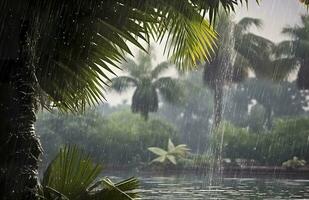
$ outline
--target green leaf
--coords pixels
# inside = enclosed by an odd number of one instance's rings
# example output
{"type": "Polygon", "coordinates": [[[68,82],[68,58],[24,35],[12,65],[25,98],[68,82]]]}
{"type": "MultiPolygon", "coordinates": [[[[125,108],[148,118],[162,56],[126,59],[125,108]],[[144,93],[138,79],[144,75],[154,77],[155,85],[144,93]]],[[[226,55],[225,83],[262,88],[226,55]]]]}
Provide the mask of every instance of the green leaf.
{"type": "Polygon", "coordinates": [[[156,147],[149,147],[148,150],[155,154],[159,156],[166,155],[167,153],[168,152],[160,148],[156,147]]]}
{"type": "Polygon", "coordinates": [[[167,155],[168,160],[173,164],[176,165],[177,164],[175,156],[171,155],[167,155]]]}
{"type": "Polygon", "coordinates": [[[168,152],[170,152],[174,150],[175,148],[175,147],[172,141],[171,140],[170,138],[168,141],[168,152]]]}

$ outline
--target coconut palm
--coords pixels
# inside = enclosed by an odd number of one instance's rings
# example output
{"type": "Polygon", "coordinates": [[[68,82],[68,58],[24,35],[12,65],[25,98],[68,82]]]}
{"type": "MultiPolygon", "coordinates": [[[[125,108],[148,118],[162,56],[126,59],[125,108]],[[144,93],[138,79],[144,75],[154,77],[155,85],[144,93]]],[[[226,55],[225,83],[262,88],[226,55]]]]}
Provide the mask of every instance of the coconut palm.
{"type": "Polygon", "coordinates": [[[217,128],[220,123],[222,118],[223,96],[224,86],[229,83],[242,81],[246,77],[248,76],[248,67],[250,66],[247,59],[244,58],[238,51],[239,40],[246,35],[250,34],[252,36],[256,36],[247,32],[252,25],[259,27],[261,26],[261,22],[259,19],[251,18],[244,18],[235,24],[231,21],[229,15],[225,13],[220,13],[217,23],[215,27],[220,37],[220,40],[216,49],[216,53],[210,62],[204,65],[204,74],[203,78],[205,83],[214,90],[214,114],[213,127],[217,128]]]}
{"type": "Polygon", "coordinates": [[[214,58],[210,63],[205,65],[204,76],[204,80],[210,87],[214,89],[214,128],[218,127],[222,117],[223,91],[224,85],[235,82],[243,81],[248,75],[248,71],[251,70],[258,79],[266,79],[276,81],[285,80],[296,68],[296,60],[292,57],[283,56],[278,53],[279,46],[267,39],[249,32],[248,31],[253,25],[259,28],[262,24],[259,19],[251,18],[244,18],[237,23],[233,25],[226,14],[224,14],[218,19],[222,21],[217,28],[218,31],[221,36],[220,42],[217,49],[217,53],[214,58]]]}
{"type": "Polygon", "coordinates": [[[140,113],[146,121],[148,118],[149,112],[155,112],[158,110],[159,98],[159,94],[168,102],[177,103],[180,92],[180,88],[178,85],[176,80],[170,77],[160,77],[160,75],[171,65],[167,62],[163,62],[159,64],[153,68],[151,62],[151,56],[147,54],[139,54],[138,59],[138,63],[136,63],[132,60],[128,59],[128,61],[124,63],[124,68],[127,69],[128,75],[120,76],[112,79],[112,83],[111,88],[118,92],[123,92],[130,88],[136,88],[132,97],[131,109],[133,113],[140,113]]]}
{"type": "Polygon", "coordinates": [[[204,19],[203,11],[209,11],[211,21],[215,15],[221,2],[227,11],[234,10],[234,6],[241,1],[228,0],[212,1],[196,0],[192,1],[182,0],[165,1],[161,0],[138,0],[130,1],[116,0],[112,1],[92,0],[87,1],[79,0],[27,0],[23,1],[13,0],[1,0],[0,5],[1,12],[0,23],[1,27],[0,34],[0,103],[1,121],[0,128],[1,134],[0,189],[1,199],[37,199],[37,173],[39,156],[41,152],[40,143],[34,131],[35,113],[38,102],[47,107],[56,107],[63,111],[78,111],[83,110],[85,106],[97,104],[104,98],[103,89],[109,77],[106,72],[114,73],[114,67],[118,66],[126,53],[132,54],[127,42],[131,43],[141,49],[143,41],[148,44],[151,38],[161,41],[168,33],[167,53],[180,68],[191,67],[198,60],[204,60],[209,58],[215,35],[208,21],[204,19]]]}
{"type": "Polygon", "coordinates": [[[280,56],[288,58],[298,60],[295,63],[295,67],[300,66],[297,76],[297,84],[300,89],[309,89],[309,82],[308,78],[309,70],[309,56],[308,58],[309,52],[309,15],[305,15],[301,17],[301,25],[297,25],[293,27],[287,27],[283,29],[282,33],[286,35],[293,37],[291,40],[287,40],[282,42],[278,45],[276,53],[280,56]]]}

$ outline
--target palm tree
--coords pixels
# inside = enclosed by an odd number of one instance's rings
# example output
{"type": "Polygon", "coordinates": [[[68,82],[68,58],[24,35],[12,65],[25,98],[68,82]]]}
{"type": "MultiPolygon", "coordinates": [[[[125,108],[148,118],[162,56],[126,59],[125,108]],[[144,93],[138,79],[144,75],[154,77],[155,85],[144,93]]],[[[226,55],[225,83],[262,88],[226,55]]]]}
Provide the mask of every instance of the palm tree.
{"type": "Polygon", "coordinates": [[[292,38],[291,40],[287,40],[282,42],[278,45],[276,53],[280,56],[288,58],[292,60],[295,59],[297,62],[294,63],[296,67],[300,66],[297,76],[297,84],[300,89],[309,89],[309,81],[308,77],[309,71],[309,56],[308,58],[309,52],[309,16],[304,14],[301,18],[302,25],[297,25],[294,27],[288,27],[284,28],[282,32],[283,34],[291,36],[292,38]]]}
{"type": "Polygon", "coordinates": [[[224,85],[234,82],[239,82],[244,80],[248,75],[248,71],[251,70],[258,79],[266,79],[276,81],[281,81],[286,79],[296,68],[296,60],[292,57],[288,57],[278,53],[278,49],[281,49],[280,44],[278,45],[267,39],[249,32],[247,31],[253,26],[260,27],[262,23],[259,19],[251,18],[244,18],[237,23],[233,25],[227,15],[223,14],[218,19],[222,21],[217,28],[218,31],[221,36],[220,42],[217,49],[217,53],[214,58],[210,63],[205,65],[204,76],[204,80],[214,91],[214,128],[218,127],[222,117],[223,95],[224,85]]]}
{"type": "Polygon", "coordinates": [[[151,62],[151,56],[147,54],[139,54],[138,59],[139,63],[137,64],[132,60],[128,59],[128,61],[124,63],[124,68],[127,69],[129,76],[120,76],[112,79],[112,83],[111,88],[118,92],[122,92],[131,87],[135,88],[134,95],[133,93],[131,108],[132,112],[136,113],[140,113],[146,121],[148,118],[149,112],[155,112],[158,110],[159,98],[159,94],[168,102],[177,102],[180,92],[180,88],[175,80],[170,77],[160,77],[163,71],[169,68],[170,64],[166,62],[162,62],[153,68],[151,62]]]}
{"type": "Polygon", "coordinates": [[[238,51],[239,42],[244,36],[248,35],[255,36],[255,35],[248,33],[249,28],[254,25],[257,27],[261,27],[261,22],[259,19],[251,18],[244,18],[236,24],[231,21],[228,14],[221,12],[218,18],[217,24],[214,25],[219,35],[220,40],[216,49],[216,53],[210,62],[204,65],[204,73],[203,80],[209,87],[213,89],[214,93],[214,114],[213,127],[217,128],[221,121],[222,117],[223,100],[223,96],[224,86],[229,83],[242,81],[246,77],[248,76],[248,67],[250,66],[247,59],[244,58],[238,51]]]}
{"type": "Polygon", "coordinates": [[[202,13],[209,13],[210,19],[214,18],[221,2],[226,11],[234,10],[234,6],[243,0],[236,1],[232,0],[209,1],[199,0],[190,1],[186,0],[169,1],[155,0],[113,1],[91,0],[87,1],[79,0],[51,0],[47,1],[33,0],[20,1],[16,0],[1,0],[0,5],[2,16],[0,20],[1,29],[0,34],[0,89],[1,93],[0,102],[1,121],[0,128],[1,132],[0,167],[0,193],[2,199],[37,199],[37,173],[39,156],[42,150],[38,139],[34,131],[35,111],[39,102],[46,107],[56,107],[63,111],[78,111],[83,110],[85,106],[99,103],[104,97],[102,90],[108,78],[106,71],[113,73],[113,67],[117,67],[126,53],[132,54],[126,42],[130,42],[139,48],[144,49],[141,44],[144,40],[148,45],[151,38],[161,41],[168,33],[167,53],[180,68],[191,67],[198,60],[208,60],[216,35],[202,13]]]}

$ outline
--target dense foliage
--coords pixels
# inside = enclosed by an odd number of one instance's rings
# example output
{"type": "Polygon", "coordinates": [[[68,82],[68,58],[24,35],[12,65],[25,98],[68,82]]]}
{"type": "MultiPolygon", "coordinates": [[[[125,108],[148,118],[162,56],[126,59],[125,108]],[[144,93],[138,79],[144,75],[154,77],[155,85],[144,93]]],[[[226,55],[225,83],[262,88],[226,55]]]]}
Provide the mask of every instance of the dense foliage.
{"type": "Polygon", "coordinates": [[[253,159],[260,164],[275,165],[281,165],[281,163],[295,156],[299,157],[300,159],[309,160],[309,118],[289,118],[285,119],[277,119],[272,131],[258,134],[250,132],[246,129],[237,127],[229,123],[222,124],[214,136],[212,140],[214,147],[218,149],[218,148],[222,147],[222,157],[225,158],[235,159],[240,158],[249,160],[253,159]],[[223,141],[221,144],[221,139],[223,136],[223,141]]]}
{"type": "Polygon", "coordinates": [[[151,153],[146,150],[151,146],[166,146],[168,139],[176,137],[176,131],[171,125],[158,119],[152,119],[146,122],[138,115],[130,113],[128,107],[127,109],[107,115],[91,110],[84,115],[67,115],[43,113],[42,112],[36,126],[42,141],[43,146],[45,150],[44,157],[45,163],[52,158],[60,147],[65,144],[75,144],[83,148],[92,155],[95,160],[101,163],[119,166],[128,165],[136,165],[137,163],[150,161],[151,157],[151,153]]]}
{"type": "Polygon", "coordinates": [[[137,58],[137,63],[130,59],[124,64],[128,75],[120,76],[112,79],[112,83],[111,88],[119,92],[124,92],[130,88],[135,88],[134,93],[132,97],[131,110],[134,113],[139,113],[147,120],[150,112],[157,112],[159,104],[159,95],[164,98],[167,102],[176,103],[180,95],[180,88],[178,87],[177,80],[167,76],[162,77],[162,73],[166,70],[171,66],[168,62],[163,62],[154,67],[152,65],[152,60],[151,54],[144,54],[140,52],[139,56],[137,58]]]}
{"type": "Polygon", "coordinates": [[[49,200],[63,199],[70,200],[88,200],[103,199],[126,200],[133,200],[139,197],[136,190],[139,185],[138,181],[134,178],[130,178],[114,184],[109,178],[99,178],[100,174],[102,171],[102,165],[95,163],[87,153],[79,149],[75,146],[66,146],[61,148],[59,152],[52,161],[51,161],[43,175],[42,183],[40,186],[40,199],[49,200]]]}

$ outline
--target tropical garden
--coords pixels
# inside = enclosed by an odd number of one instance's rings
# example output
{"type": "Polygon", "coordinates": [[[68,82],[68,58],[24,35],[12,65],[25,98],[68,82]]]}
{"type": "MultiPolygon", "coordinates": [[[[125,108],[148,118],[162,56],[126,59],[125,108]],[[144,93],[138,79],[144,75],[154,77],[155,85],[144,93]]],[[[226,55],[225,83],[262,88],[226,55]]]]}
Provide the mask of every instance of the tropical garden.
{"type": "MultiPolygon", "coordinates": [[[[0,199],[9,200],[56,199],[139,199],[143,190],[137,189],[144,184],[138,182],[138,172],[159,173],[177,173],[185,171],[216,174],[216,169],[232,168],[239,169],[245,166],[278,167],[283,171],[308,172],[309,150],[308,82],[309,16],[304,14],[299,25],[284,27],[282,31],[286,39],[278,43],[254,33],[253,28],[261,29],[263,22],[257,18],[246,17],[236,21],[233,17],[236,7],[260,3],[260,1],[232,0],[176,0],[166,1],[156,0],[108,1],[89,0],[45,1],[34,0],[20,1],[5,0],[0,2],[2,12],[0,34],[0,128],[1,132],[0,163],[0,199]],[[110,93],[130,96],[120,104],[114,105],[106,99],[110,93]],[[156,63],[155,54],[159,51],[152,47],[152,43],[161,44],[165,61],[156,63]],[[111,179],[118,171],[125,171],[126,175],[111,179]]],[[[300,1],[304,6],[309,5],[308,1],[300,1]]]]}

